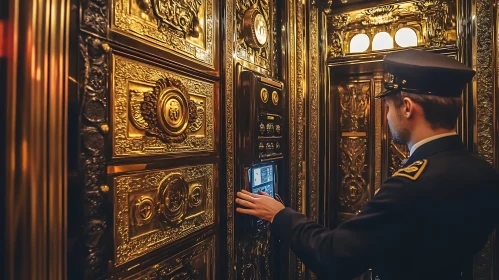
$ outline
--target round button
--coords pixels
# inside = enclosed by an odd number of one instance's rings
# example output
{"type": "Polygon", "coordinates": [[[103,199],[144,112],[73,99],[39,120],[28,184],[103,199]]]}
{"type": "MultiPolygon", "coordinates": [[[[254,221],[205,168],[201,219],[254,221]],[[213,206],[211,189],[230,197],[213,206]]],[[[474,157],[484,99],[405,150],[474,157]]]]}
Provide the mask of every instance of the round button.
{"type": "Polygon", "coordinates": [[[266,88],[262,88],[260,92],[260,96],[261,100],[263,103],[267,103],[269,99],[269,94],[267,89],[266,88]]]}
{"type": "Polygon", "coordinates": [[[264,123],[262,121],[259,126],[260,132],[261,135],[265,134],[266,128],[264,123]]]}
{"type": "Polygon", "coordinates": [[[267,123],[267,128],[266,126],[267,132],[268,135],[273,134],[274,130],[274,126],[273,123],[267,123]]]}
{"type": "Polygon", "coordinates": [[[280,134],[281,132],[281,127],[278,123],[275,127],[275,130],[277,134],[280,134]]]}
{"type": "Polygon", "coordinates": [[[278,91],[273,91],[272,94],[272,101],[274,105],[277,105],[279,101],[279,96],[277,92],[278,91]]]}

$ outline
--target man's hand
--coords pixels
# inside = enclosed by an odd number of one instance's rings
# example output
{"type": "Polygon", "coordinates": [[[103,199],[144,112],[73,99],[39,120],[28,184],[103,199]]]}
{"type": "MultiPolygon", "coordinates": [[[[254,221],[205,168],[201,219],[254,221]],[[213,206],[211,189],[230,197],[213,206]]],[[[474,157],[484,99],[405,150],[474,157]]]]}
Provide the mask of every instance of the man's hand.
{"type": "Polygon", "coordinates": [[[240,213],[255,216],[259,218],[267,221],[272,222],[276,214],[280,211],[285,208],[283,204],[273,198],[269,195],[263,192],[259,191],[259,194],[254,194],[244,190],[241,192],[237,192],[237,196],[236,203],[247,208],[237,208],[236,211],[240,213]]]}

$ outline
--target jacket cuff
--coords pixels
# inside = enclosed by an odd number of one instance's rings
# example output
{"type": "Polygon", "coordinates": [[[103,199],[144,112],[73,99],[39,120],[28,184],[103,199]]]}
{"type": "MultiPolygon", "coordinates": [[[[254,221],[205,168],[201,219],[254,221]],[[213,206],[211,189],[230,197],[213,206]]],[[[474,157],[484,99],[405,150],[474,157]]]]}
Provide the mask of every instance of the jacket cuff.
{"type": "Polygon", "coordinates": [[[299,213],[288,207],[286,207],[277,213],[274,218],[271,224],[271,232],[280,240],[285,243],[289,243],[291,230],[291,226],[293,217],[299,213]]]}

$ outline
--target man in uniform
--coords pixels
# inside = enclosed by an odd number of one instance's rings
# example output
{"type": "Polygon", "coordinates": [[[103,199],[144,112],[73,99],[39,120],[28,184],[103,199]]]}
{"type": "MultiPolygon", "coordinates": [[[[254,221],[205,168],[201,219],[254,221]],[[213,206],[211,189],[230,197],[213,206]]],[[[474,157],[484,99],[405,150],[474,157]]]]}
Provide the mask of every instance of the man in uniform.
{"type": "Polygon", "coordinates": [[[410,156],[403,166],[384,182],[380,190],[358,215],[343,223],[333,230],[321,226],[263,193],[238,192],[236,202],[244,207],[236,209],[240,213],[252,215],[271,222],[271,232],[289,246],[308,268],[315,272],[322,279],[351,279],[372,268],[374,276],[382,280],[406,280],[410,279],[427,280],[463,279],[463,268],[470,266],[471,256],[482,248],[499,220],[499,175],[485,160],[468,152],[463,145],[455,129],[462,104],[460,96],[463,89],[475,72],[452,58],[424,51],[409,50],[386,55],[383,64],[392,78],[384,83],[386,91],[376,98],[382,98],[388,108],[387,120],[395,142],[408,145],[410,156]]]}

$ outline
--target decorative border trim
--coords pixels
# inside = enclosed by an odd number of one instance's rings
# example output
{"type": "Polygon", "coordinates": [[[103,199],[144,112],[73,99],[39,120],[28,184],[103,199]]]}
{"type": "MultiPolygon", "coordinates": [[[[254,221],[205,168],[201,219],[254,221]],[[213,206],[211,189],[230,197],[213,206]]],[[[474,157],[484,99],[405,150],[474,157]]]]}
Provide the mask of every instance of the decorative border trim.
{"type": "Polygon", "coordinates": [[[106,195],[109,191],[109,187],[105,185],[106,177],[105,139],[109,129],[107,103],[108,84],[107,80],[108,70],[107,63],[109,46],[93,36],[79,35],[79,43],[80,59],[82,67],[79,80],[82,111],[79,131],[81,142],[80,153],[81,177],[84,181],[83,193],[84,201],[83,241],[85,246],[84,253],[84,279],[95,279],[104,277],[107,271],[106,238],[109,229],[105,209],[106,195]],[[101,105],[97,107],[91,103],[101,105]]]}
{"type": "Polygon", "coordinates": [[[233,88],[234,74],[234,68],[233,53],[235,52],[234,41],[230,38],[235,38],[235,16],[234,3],[226,3],[225,8],[226,16],[225,57],[226,61],[225,70],[225,113],[226,141],[225,145],[226,151],[226,169],[227,223],[227,238],[226,243],[227,249],[227,279],[233,279],[235,275],[234,270],[234,212],[234,170],[235,166],[234,159],[235,155],[234,144],[234,129],[233,125],[234,119],[234,113],[233,109],[234,105],[234,92],[233,88]]]}
{"type": "Polygon", "coordinates": [[[319,83],[319,47],[318,43],[320,39],[318,28],[319,14],[319,10],[308,2],[309,10],[309,45],[309,89],[309,115],[310,119],[307,123],[310,125],[308,129],[309,137],[309,159],[309,192],[310,204],[309,206],[310,216],[313,220],[318,221],[319,215],[318,211],[319,183],[319,120],[320,116],[319,99],[320,84],[319,83]]]}
{"type": "MultiPolygon", "coordinates": [[[[476,109],[474,118],[476,125],[476,137],[477,153],[482,156],[491,164],[493,164],[494,158],[494,108],[490,104],[493,99],[494,89],[494,79],[493,50],[497,47],[493,41],[494,35],[491,27],[494,23],[494,9],[493,1],[487,0],[477,0],[475,8],[476,16],[476,37],[470,37],[476,45],[476,61],[472,61],[476,68],[476,74],[475,78],[476,84],[476,109]]],[[[492,234],[485,246],[474,258],[473,271],[473,279],[482,280],[491,280],[493,276],[494,266],[494,253],[497,249],[494,243],[494,234],[492,234]]],[[[470,4],[473,5],[473,0],[470,4]]]]}

